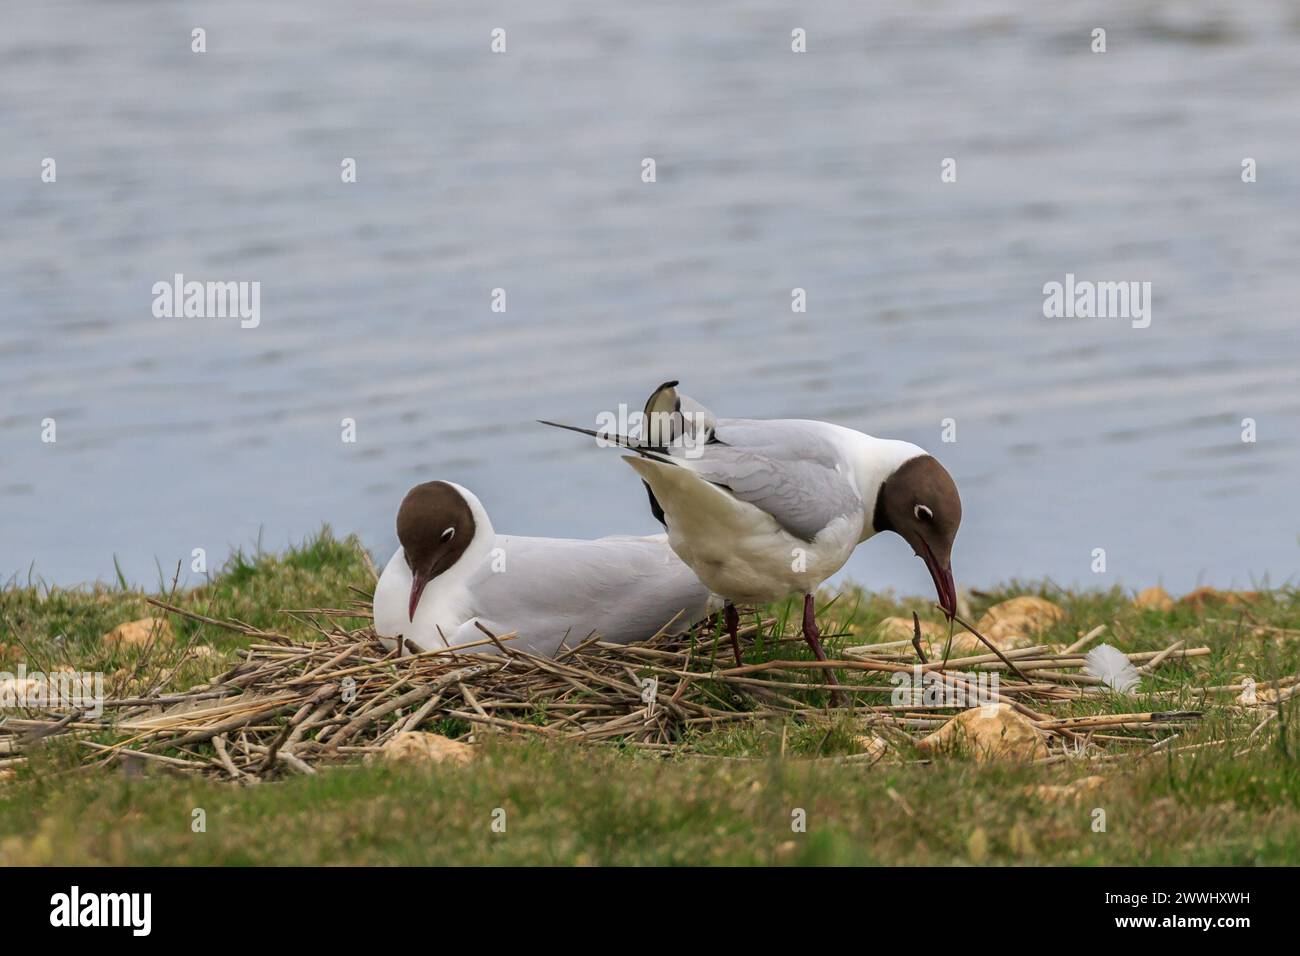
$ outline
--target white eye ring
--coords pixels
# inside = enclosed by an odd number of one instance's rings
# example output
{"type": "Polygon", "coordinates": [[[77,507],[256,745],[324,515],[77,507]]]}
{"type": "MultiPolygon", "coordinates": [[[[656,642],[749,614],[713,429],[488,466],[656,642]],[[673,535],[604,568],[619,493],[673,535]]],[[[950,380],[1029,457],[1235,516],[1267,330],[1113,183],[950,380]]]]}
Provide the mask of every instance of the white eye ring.
{"type": "Polygon", "coordinates": [[[929,507],[922,504],[919,504],[914,507],[914,516],[919,520],[933,520],[933,512],[929,507]]]}
{"type": "Polygon", "coordinates": [[[455,532],[454,527],[447,527],[439,538],[443,543],[450,542],[454,536],[455,532]]]}

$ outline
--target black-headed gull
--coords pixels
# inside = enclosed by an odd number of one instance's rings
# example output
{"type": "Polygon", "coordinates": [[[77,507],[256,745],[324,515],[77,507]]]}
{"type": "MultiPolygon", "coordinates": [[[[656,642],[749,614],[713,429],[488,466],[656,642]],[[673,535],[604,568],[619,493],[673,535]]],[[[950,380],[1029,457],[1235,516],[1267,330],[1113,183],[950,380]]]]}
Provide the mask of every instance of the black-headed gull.
{"type": "MultiPolygon", "coordinates": [[[[451,482],[433,481],[413,487],[400,505],[396,523],[400,546],[383,571],[373,599],[376,634],[391,641],[402,637],[421,650],[435,650],[488,640],[479,625],[496,635],[517,634],[508,645],[538,655],[553,656],[564,646],[571,647],[595,633],[607,642],[626,643],[648,639],[662,629],[678,634],[722,605],[673,553],[664,534],[646,537],[616,536],[592,540],[538,538],[496,534],[482,503],[471,491],[451,482]]],[[[475,647],[476,652],[495,653],[494,645],[475,647]]]]}
{"type": "Polygon", "coordinates": [[[719,419],[702,406],[677,392],[675,381],[658,388],[647,403],[640,437],[558,425],[637,452],[624,458],[639,473],[649,492],[652,512],[666,526],[670,546],[713,592],[726,599],[725,620],[739,663],[738,616],[733,602],[764,603],[796,593],[804,594],[803,635],[819,660],[826,660],[814,614],[814,589],[843,566],[857,545],[881,531],[891,531],[903,537],[929,568],[942,609],[950,616],[956,613],[956,590],[951,569],[952,546],[961,520],[961,501],[950,474],[921,447],[902,441],[878,438],[822,421],[719,419]]]}

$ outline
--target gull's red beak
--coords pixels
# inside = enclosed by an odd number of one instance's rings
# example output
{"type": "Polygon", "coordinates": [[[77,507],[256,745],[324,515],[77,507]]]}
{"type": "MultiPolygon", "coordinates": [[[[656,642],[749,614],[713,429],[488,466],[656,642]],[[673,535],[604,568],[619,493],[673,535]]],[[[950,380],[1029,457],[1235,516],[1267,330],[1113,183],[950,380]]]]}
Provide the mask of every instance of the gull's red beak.
{"type": "Polygon", "coordinates": [[[430,579],[421,572],[414,572],[413,575],[409,607],[409,618],[412,622],[423,591],[428,583],[430,579]]]}
{"type": "Polygon", "coordinates": [[[950,620],[955,617],[957,610],[957,594],[954,577],[950,566],[932,573],[936,583],[941,608],[950,620]]]}
{"type": "Polygon", "coordinates": [[[957,594],[954,577],[950,566],[941,568],[929,547],[925,544],[925,553],[923,558],[935,586],[939,603],[946,616],[951,620],[957,612],[957,594]]]}

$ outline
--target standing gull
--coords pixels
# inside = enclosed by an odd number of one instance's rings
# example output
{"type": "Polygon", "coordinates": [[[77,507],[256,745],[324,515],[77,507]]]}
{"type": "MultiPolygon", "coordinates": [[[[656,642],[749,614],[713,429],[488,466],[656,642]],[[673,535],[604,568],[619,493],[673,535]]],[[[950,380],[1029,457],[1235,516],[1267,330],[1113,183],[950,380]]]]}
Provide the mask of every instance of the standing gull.
{"type": "Polygon", "coordinates": [[[737,603],[766,603],[796,592],[804,594],[803,635],[818,660],[826,661],[814,615],[815,588],[842,567],[857,545],[883,530],[900,534],[927,565],[942,608],[950,618],[956,613],[956,590],[951,568],[951,552],[962,514],[957,488],[947,471],[920,447],[901,441],[877,438],[831,423],[807,420],[719,419],[698,403],[676,391],[677,381],[661,384],[646,404],[640,438],[544,422],[586,434],[637,453],[624,458],[647,485],[652,513],[665,525],[671,547],[713,592],[726,599],[724,618],[739,663],[737,603]]]}
{"type": "MultiPolygon", "coordinates": [[[[482,503],[472,492],[452,482],[434,481],[415,486],[401,502],[396,523],[400,546],[378,579],[373,602],[376,634],[390,641],[401,638],[423,651],[487,641],[483,628],[495,635],[517,634],[508,645],[537,655],[552,656],[595,633],[610,643],[627,643],[648,639],[663,629],[677,634],[710,614],[721,603],[673,553],[664,534],[645,537],[617,536],[585,541],[496,534],[482,503]]],[[[475,652],[494,653],[494,646],[476,646],[475,652]]]]}

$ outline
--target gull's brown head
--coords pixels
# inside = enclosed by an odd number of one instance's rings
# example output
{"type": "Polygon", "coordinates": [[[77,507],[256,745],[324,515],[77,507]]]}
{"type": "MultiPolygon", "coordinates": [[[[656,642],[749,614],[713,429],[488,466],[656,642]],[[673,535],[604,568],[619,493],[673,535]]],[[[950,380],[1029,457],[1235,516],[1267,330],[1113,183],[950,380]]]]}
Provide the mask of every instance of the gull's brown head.
{"type": "Polygon", "coordinates": [[[957,597],[951,565],[952,548],[961,520],[961,504],[956,485],[946,469],[933,456],[921,455],[907,461],[885,480],[877,496],[873,518],[875,531],[891,531],[901,536],[924,561],[934,581],[940,605],[950,618],[956,613],[957,597]]]}
{"type": "Polygon", "coordinates": [[[450,482],[434,481],[417,485],[409,491],[400,505],[396,522],[397,535],[412,576],[409,616],[412,621],[423,590],[429,582],[453,566],[461,557],[473,539],[476,527],[472,511],[464,496],[450,482]]]}

